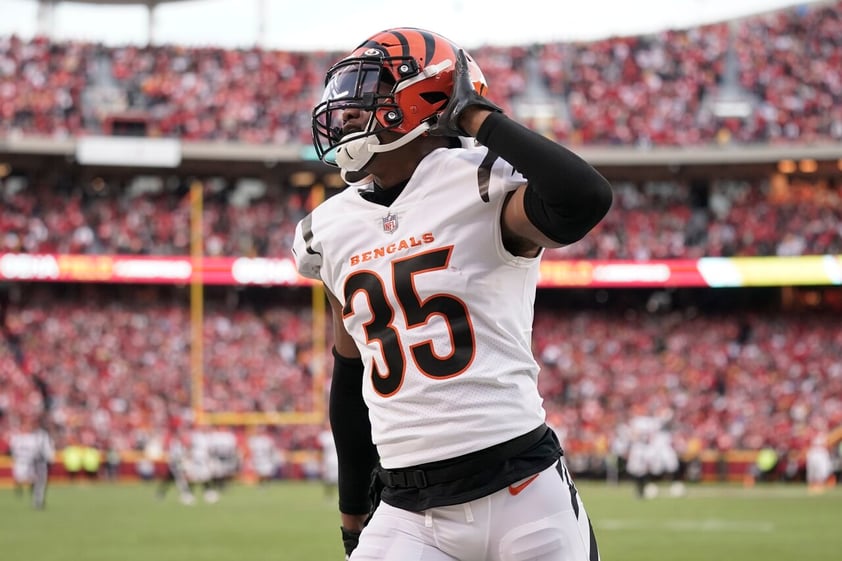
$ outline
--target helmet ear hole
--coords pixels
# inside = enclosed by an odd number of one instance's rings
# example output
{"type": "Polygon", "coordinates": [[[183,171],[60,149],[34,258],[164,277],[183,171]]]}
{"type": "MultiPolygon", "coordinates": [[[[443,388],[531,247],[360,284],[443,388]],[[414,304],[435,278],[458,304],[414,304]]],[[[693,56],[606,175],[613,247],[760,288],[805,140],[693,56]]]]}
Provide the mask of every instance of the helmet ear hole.
{"type": "Polygon", "coordinates": [[[446,103],[449,99],[447,95],[443,92],[437,92],[425,92],[420,94],[420,97],[430,105],[435,105],[441,103],[446,103]]]}

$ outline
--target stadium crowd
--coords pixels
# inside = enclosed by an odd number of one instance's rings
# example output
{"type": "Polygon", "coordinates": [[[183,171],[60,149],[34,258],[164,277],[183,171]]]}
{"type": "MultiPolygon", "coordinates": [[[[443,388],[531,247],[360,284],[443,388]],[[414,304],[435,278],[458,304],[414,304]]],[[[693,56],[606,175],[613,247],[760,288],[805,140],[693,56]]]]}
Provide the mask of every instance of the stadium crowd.
{"type": "MultiPolygon", "coordinates": [[[[802,452],[815,436],[842,424],[842,339],[837,312],[704,311],[686,307],[668,313],[619,308],[558,310],[550,306],[537,309],[534,343],[548,414],[572,457],[606,456],[636,416],[654,416],[668,423],[680,452],[772,448],[802,452]]],[[[492,86],[492,98],[514,114],[531,101],[560,103],[559,119],[523,118],[560,140],[578,145],[685,146],[722,142],[842,141],[842,1],[685,30],[583,43],[473,49],[492,86]],[[736,84],[752,101],[746,118],[717,117],[709,101],[736,84]]],[[[310,115],[324,72],[337,53],[150,46],[109,47],[86,43],[0,37],[0,137],[35,135],[59,138],[108,132],[113,115],[143,115],[148,135],[196,140],[310,144],[310,115]]],[[[191,313],[184,294],[128,286],[119,294],[98,285],[71,288],[45,285],[30,297],[5,305],[0,324],[0,454],[5,453],[15,419],[34,416],[46,405],[59,449],[77,443],[109,451],[142,452],[191,419],[191,313]]],[[[719,179],[704,187],[681,181],[615,182],[615,207],[590,236],[571,247],[546,252],[550,258],[645,259],[842,253],[842,183],[787,184],[719,179]]],[[[0,252],[177,255],[190,253],[190,208],[186,185],[176,178],[152,189],[100,179],[81,185],[68,178],[45,181],[0,178],[0,252]]],[[[304,304],[242,306],[236,289],[227,289],[223,297],[207,301],[203,320],[202,409],[208,412],[309,412],[323,396],[314,393],[314,351],[310,335],[311,312],[304,304]]],[[[235,185],[206,181],[202,231],[206,255],[288,257],[294,226],[309,206],[304,192],[279,184],[244,199],[235,185]]],[[[319,426],[295,426],[271,431],[272,443],[285,452],[319,449],[319,426]]]]}
{"type": "MultiPolygon", "coordinates": [[[[667,419],[680,451],[756,449],[769,445],[781,450],[802,450],[814,435],[842,425],[842,361],[842,336],[835,313],[794,313],[747,311],[701,313],[695,308],[678,308],[669,313],[650,313],[640,309],[554,311],[552,306],[541,306],[536,316],[534,347],[543,370],[540,382],[551,422],[559,428],[571,456],[605,455],[619,428],[641,414],[667,419]]],[[[91,287],[73,297],[59,297],[56,291],[42,290],[27,305],[12,305],[7,312],[5,341],[0,345],[0,407],[5,421],[38,412],[44,395],[33,383],[34,375],[42,379],[50,400],[50,417],[58,429],[57,446],[74,439],[106,449],[139,450],[153,432],[171,429],[173,421],[191,418],[190,308],[183,302],[144,298],[142,289],[135,299],[111,298],[91,287]]],[[[250,307],[208,303],[203,326],[204,411],[311,411],[320,395],[314,395],[313,351],[309,327],[311,315],[307,305],[250,307]]],[[[278,446],[287,451],[318,448],[315,431],[294,427],[278,431],[278,446]]]]}
{"type": "MultiPolygon", "coordinates": [[[[593,42],[504,47],[483,46],[472,50],[492,87],[490,97],[506,109],[517,112],[522,102],[556,103],[562,108],[552,120],[521,113],[525,120],[563,141],[576,144],[683,145],[722,142],[810,142],[842,139],[842,80],[836,70],[842,63],[842,1],[790,8],[737,21],[635,37],[617,37],[593,42]],[[713,111],[712,101],[736,91],[750,104],[748,114],[737,118],[713,111]]],[[[113,47],[73,41],[24,40],[13,36],[0,38],[0,135],[40,135],[63,137],[109,132],[111,116],[129,114],[145,116],[148,135],[198,140],[310,144],[310,111],[321,91],[321,81],[328,64],[340,57],[338,53],[278,51],[259,49],[188,48],[174,45],[113,47]]]]}
{"type": "Polygon", "coordinates": [[[547,257],[633,260],[749,256],[784,256],[834,254],[842,252],[842,183],[837,185],[821,182],[800,184],[796,182],[780,189],[773,181],[748,182],[722,179],[715,181],[701,192],[694,192],[694,184],[685,182],[648,182],[641,185],[624,182],[613,182],[615,197],[611,211],[594,230],[594,234],[569,247],[547,251],[547,257]]]}
{"type": "MultiPolygon", "coordinates": [[[[691,183],[675,181],[635,183],[614,181],[615,201],[609,216],[595,229],[595,234],[570,247],[547,252],[550,258],[629,259],[635,260],[731,256],[814,255],[842,253],[842,182],[793,183],[789,188],[777,189],[768,181],[723,180],[714,181],[702,194],[694,193],[691,183]]],[[[0,232],[0,252],[91,254],[189,255],[190,251],[190,203],[185,188],[138,195],[123,185],[112,185],[96,190],[73,185],[37,184],[15,191],[0,180],[0,232]]],[[[295,225],[307,210],[306,193],[289,187],[267,188],[263,194],[243,204],[237,203],[232,189],[208,185],[203,206],[202,230],[206,256],[288,257],[295,225]]]]}
{"type": "MultiPolygon", "coordinates": [[[[0,233],[0,252],[83,254],[186,255],[190,253],[190,199],[183,181],[177,180],[173,189],[163,189],[155,193],[137,193],[124,184],[109,184],[103,181],[83,186],[61,182],[36,183],[19,190],[12,186],[13,181],[0,180],[0,233]]],[[[240,202],[223,186],[217,188],[217,182],[207,181],[203,203],[202,226],[204,253],[209,256],[285,256],[289,254],[295,225],[303,215],[306,202],[306,192],[289,188],[268,189],[259,197],[240,202]]]]}

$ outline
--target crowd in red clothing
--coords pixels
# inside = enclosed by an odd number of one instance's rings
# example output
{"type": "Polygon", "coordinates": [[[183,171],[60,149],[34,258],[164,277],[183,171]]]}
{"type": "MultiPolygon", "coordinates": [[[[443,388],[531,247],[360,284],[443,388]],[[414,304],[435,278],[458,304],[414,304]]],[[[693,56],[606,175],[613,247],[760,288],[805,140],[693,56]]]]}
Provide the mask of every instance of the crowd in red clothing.
{"type": "MultiPolygon", "coordinates": [[[[669,314],[623,310],[604,311],[539,308],[534,334],[547,410],[572,455],[608,450],[616,429],[638,413],[668,417],[681,447],[725,449],[774,447],[799,450],[812,435],[842,425],[842,339],[837,314],[762,312],[701,313],[689,307],[669,314]]],[[[681,31],[584,43],[472,49],[492,86],[492,97],[513,114],[534,91],[528,70],[537,59],[538,80],[562,110],[552,119],[524,118],[558,139],[572,144],[641,146],[730,142],[842,141],[842,1],[681,31]],[[736,57],[738,85],[753,98],[753,109],[745,120],[715,117],[707,101],[726,85],[728,56],[736,57]]],[[[319,95],[325,69],[339,54],[162,46],[140,48],[0,37],[0,138],[15,135],[76,136],[107,131],[110,116],[140,110],[152,135],[198,140],[310,144],[310,110],[319,95]]],[[[101,446],[137,451],[151,434],[190,414],[192,398],[191,315],[186,296],[162,298],[155,287],[117,296],[94,284],[66,296],[60,285],[47,285],[34,297],[11,305],[4,315],[0,343],[0,442],[10,419],[41,409],[48,388],[51,420],[59,430],[59,443],[78,437],[101,446]]],[[[546,252],[549,258],[627,259],[694,258],[710,256],[842,254],[842,184],[783,185],[718,178],[701,197],[685,182],[615,182],[615,207],[591,235],[571,247],[546,252]]],[[[30,182],[22,188],[10,178],[0,182],[0,252],[175,255],[190,252],[190,211],[186,187],[177,180],[152,193],[122,185],[30,182]]],[[[314,393],[314,353],[307,305],[240,306],[233,288],[224,297],[207,302],[202,329],[202,408],[208,412],[308,411],[325,396],[314,393]]],[[[206,186],[202,231],[206,255],[288,257],[294,226],[307,210],[306,193],[275,185],[245,203],[232,200],[233,186],[209,181],[206,186]]],[[[279,430],[284,448],[314,448],[314,427],[279,430]]]]}
{"type": "MultiPolygon", "coordinates": [[[[560,140],[576,144],[617,144],[626,146],[687,145],[728,141],[751,142],[806,142],[842,140],[842,16],[842,2],[785,9],[736,21],[647,35],[584,42],[505,47],[484,46],[472,49],[491,86],[491,97],[507,110],[518,114],[521,101],[533,101],[547,95],[559,109],[553,117],[523,117],[560,140]],[[752,102],[745,119],[716,115],[709,102],[735,86],[752,102]],[[735,72],[729,72],[729,56],[736,62],[735,72]]],[[[177,45],[107,47],[99,44],[0,37],[0,136],[18,134],[63,137],[108,131],[110,116],[142,113],[148,121],[147,134],[191,140],[220,140],[256,143],[310,143],[310,111],[320,95],[324,73],[343,53],[182,47],[177,45]]]]}
{"type": "Polygon", "coordinates": [[[842,344],[837,315],[744,312],[708,315],[689,309],[666,315],[635,312],[588,312],[538,315],[535,327],[535,347],[543,365],[541,388],[557,426],[563,427],[567,445],[574,454],[593,450],[594,443],[611,443],[614,429],[636,413],[668,419],[678,449],[758,449],[767,445],[783,450],[802,450],[814,434],[828,431],[842,422],[842,359],[833,350],[842,344]]]}
{"type": "MultiPolygon", "coordinates": [[[[611,211],[590,236],[572,246],[547,252],[548,258],[629,259],[634,260],[731,256],[816,255],[842,253],[842,183],[818,182],[775,189],[769,181],[752,182],[718,179],[712,182],[702,202],[691,191],[691,185],[680,181],[635,183],[614,181],[615,197],[611,211]]],[[[190,253],[190,203],[185,188],[135,195],[130,189],[116,185],[94,192],[88,187],[35,184],[15,192],[0,179],[0,252],[83,254],[185,255],[190,253]]],[[[203,207],[202,229],[205,255],[214,256],[288,257],[295,225],[307,211],[306,191],[277,186],[242,205],[230,200],[230,190],[217,191],[209,182],[203,207]]]]}
{"type": "MultiPolygon", "coordinates": [[[[42,397],[33,384],[33,376],[39,376],[49,388],[52,418],[60,426],[91,431],[100,445],[115,435],[126,440],[139,430],[168,426],[172,418],[182,418],[191,405],[191,386],[196,364],[191,364],[191,313],[186,301],[166,303],[137,289],[133,297],[110,298],[91,285],[78,298],[66,299],[45,287],[37,296],[42,302],[9,311],[6,318],[6,339],[0,338],[0,409],[7,413],[32,413],[41,409],[42,397]]],[[[312,411],[314,407],[314,376],[309,313],[301,308],[233,309],[220,305],[206,308],[203,325],[202,408],[208,412],[251,412],[312,411]]]]}
{"type": "MultiPolygon", "coordinates": [[[[670,313],[650,313],[638,308],[611,307],[598,311],[541,305],[536,317],[534,348],[543,370],[539,380],[551,424],[559,428],[571,455],[596,453],[595,446],[610,444],[618,427],[640,413],[668,418],[680,448],[755,449],[765,446],[797,450],[814,434],[842,425],[842,334],[836,313],[793,313],[756,311],[700,312],[694,307],[678,307],[670,313]]],[[[12,304],[6,316],[7,333],[18,334],[0,343],[0,407],[6,419],[40,410],[43,398],[33,383],[33,375],[41,376],[51,396],[51,418],[64,436],[86,432],[89,441],[131,449],[147,434],[191,415],[191,312],[185,301],[154,298],[140,290],[134,299],[116,298],[92,286],[73,297],[59,297],[60,289],[43,289],[27,304],[12,304]]],[[[314,380],[310,309],[305,305],[231,306],[232,294],[207,305],[203,328],[203,409],[209,412],[313,411],[315,400],[325,400],[314,380]]],[[[287,435],[301,447],[309,441],[287,435]]]]}
{"type": "Polygon", "coordinates": [[[747,256],[781,256],[839,254],[842,250],[842,184],[813,183],[793,184],[783,188],[774,188],[774,182],[753,182],[718,180],[712,182],[702,202],[693,196],[691,184],[676,182],[650,182],[640,185],[623,182],[613,182],[615,196],[611,211],[589,236],[571,246],[546,252],[549,258],[627,259],[634,260],[747,256]]]}
{"type": "MultiPolygon", "coordinates": [[[[190,253],[191,212],[188,191],[180,181],[174,189],[163,189],[159,192],[137,194],[124,185],[106,185],[98,190],[88,186],[34,183],[23,190],[16,190],[0,181],[0,232],[0,252],[80,254],[186,255],[190,253]]],[[[307,192],[288,188],[267,189],[263,195],[243,203],[229,199],[230,190],[217,190],[215,182],[207,182],[203,204],[202,235],[205,256],[288,256],[296,223],[304,216],[307,192]]]]}

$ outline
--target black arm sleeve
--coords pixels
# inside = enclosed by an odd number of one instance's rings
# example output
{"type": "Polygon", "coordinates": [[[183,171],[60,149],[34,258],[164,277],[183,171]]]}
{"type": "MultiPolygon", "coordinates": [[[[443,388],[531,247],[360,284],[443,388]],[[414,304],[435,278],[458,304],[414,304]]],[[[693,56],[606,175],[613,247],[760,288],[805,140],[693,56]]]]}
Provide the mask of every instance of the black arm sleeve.
{"type": "Polygon", "coordinates": [[[499,113],[492,113],[485,120],[477,133],[477,140],[508,162],[529,180],[524,196],[524,210],[530,221],[545,235],[558,243],[569,244],[579,240],[603,218],[610,208],[613,196],[610,184],[600,173],[576,154],[557,143],[499,113]]]}
{"type": "Polygon", "coordinates": [[[371,428],[367,409],[362,396],[363,363],[360,358],[347,358],[338,354],[333,348],[334,362],[329,401],[329,417],[336,446],[339,465],[338,496],[339,495],[339,511],[346,514],[368,514],[370,509],[369,490],[372,472],[378,461],[378,455],[371,439],[371,428]]]}

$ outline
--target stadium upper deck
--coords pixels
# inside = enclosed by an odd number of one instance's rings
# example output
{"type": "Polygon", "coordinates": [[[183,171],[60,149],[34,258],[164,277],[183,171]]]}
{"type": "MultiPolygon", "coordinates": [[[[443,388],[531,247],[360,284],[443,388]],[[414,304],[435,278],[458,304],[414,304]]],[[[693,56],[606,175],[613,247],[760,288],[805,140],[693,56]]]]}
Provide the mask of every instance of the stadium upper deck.
{"type": "MultiPolygon", "coordinates": [[[[491,97],[515,115],[564,142],[582,147],[593,162],[606,167],[754,161],[773,165],[783,158],[812,158],[838,168],[838,143],[842,137],[842,1],[785,10],[726,23],[644,36],[615,38],[592,42],[480,48],[474,52],[491,85],[491,97]]],[[[98,44],[0,38],[0,155],[6,159],[34,154],[74,156],[76,139],[86,135],[129,134],[182,140],[182,161],[300,161],[309,158],[310,110],[320,93],[323,72],[339,53],[150,46],[106,47],[98,44]]]]}

